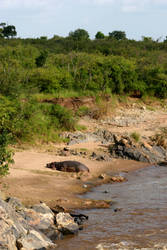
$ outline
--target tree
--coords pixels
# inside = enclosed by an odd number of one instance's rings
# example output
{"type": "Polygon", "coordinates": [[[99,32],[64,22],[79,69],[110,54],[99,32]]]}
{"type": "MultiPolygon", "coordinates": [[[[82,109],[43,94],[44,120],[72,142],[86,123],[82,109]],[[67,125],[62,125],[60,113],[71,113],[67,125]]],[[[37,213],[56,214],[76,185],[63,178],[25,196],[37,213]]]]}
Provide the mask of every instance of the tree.
{"type": "Polygon", "coordinates": [[[3,33],[3,29],[6,25],[6,23],[0,23],[0,38],[3,38],[4,37],[3,33]]]}
{"type": "Polygon", "coordinates": [[[142,36],[142,41],[145,42],[153,42],[153,41],[152,37],[150,37],[142,36]]]}
{"type": "Polygon", "coordinates": [[[16,29],[14,25],[8,25],[6,26],[7,25],[3,26],[3,28],[2,33],[5,38],[12,38],[17,35],[16,29]]]}
{"type": "Polygon", "coordinates": [[[98,31],[95,36],[96,39],[104,39],[105,37],[105,36],[102,32],[98,31]]]}
{"type": "Polygon", "coordinates": [[[164,40],[165,43],[167,43],[167,35],[164,40]]]}
{"type": "Polygon", "coordinates": [[[13,128],[14,120],[13,122],[14,112],[13,103],[11,102],[6,98],[0,95],[0,111],[1,109],[0,116],[0,177],[4,176],[9,173],[9,165],[15,162],[13,160],[13,155],[12,151],[8,148],[8,145],[11,143],[12,137],[11,129],[13,128]]]}
{"type": "Polygon", "coordinates": [[[79,29],[75,30],[73,33],[73,31],[69,33],[69,38],[71,38],[76,41],[88,40],[89,38],[89,34],[86,30],[82,29],[79,29]]]}
{"type": "Polygon", "coordinates": [[[126,33],[123,31],[114,31],[111,33],[109,33],[109,38],[113,38],[117,40],[121,40],[126,39],[126,33]]]}
{"type": "Polygon", "coordinates": [[[46,41],[48,40],[47,36],[42,36],[38,39],[46,41]]]}
{"type": "Polygon", "coordinates": [[[43,67],[46,62],[46,61],[48,54],[46,50],[45,50],[41,52],[39,56],[35,59],[36,66],[39,67],[43,67]]]}

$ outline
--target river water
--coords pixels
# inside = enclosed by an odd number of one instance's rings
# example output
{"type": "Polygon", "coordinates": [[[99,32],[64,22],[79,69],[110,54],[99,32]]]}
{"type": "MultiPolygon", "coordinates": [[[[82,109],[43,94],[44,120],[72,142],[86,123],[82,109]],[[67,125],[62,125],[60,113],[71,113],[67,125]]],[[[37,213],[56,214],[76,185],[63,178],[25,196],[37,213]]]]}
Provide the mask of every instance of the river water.
{"type": "Polygon", "coordinates": [[[84,226],[84,230],[79,232],[77,236],[70,237],[58,242],[58,250],[73,250],[114,249],[112,250],[121,249],[167,249],[167,168],[163,167],[155,167],[153,166],[126,174],[127,182],[103,185],[96,188],[91,192],[84,195],[84,198],[113,200],[114,202],[110,209],[96,209],[79,211],[89,216],[89,219],[84,226]]]}

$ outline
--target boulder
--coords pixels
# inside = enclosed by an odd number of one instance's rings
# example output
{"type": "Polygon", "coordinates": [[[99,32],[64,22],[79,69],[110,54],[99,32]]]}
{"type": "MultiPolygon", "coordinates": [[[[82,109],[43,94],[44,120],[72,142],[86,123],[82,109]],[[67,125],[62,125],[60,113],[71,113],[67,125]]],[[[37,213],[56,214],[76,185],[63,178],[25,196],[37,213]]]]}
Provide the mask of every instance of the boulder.
{"type": "Polygon", "coordinates": [[[73,234],[77,233],[79,229],[82,229],[81,225],[88,217],[82,214],[72,214],[72,217],[70,214],[62,212],[55,213],[44,203],[40,203],[39,205],[35,205],[30,208],[25,208],[17,198],[8,198],[6,202],[0,198],[0,249],[7,250],[35,250],[54,249],[58,246],[55,243],[56,240],[62,238],[63,234],[73,234]]]}
{"type": "Polygon", "coordinates": [[[29,225],[30,226],[34,228],[34,229],[43,233],[50,239],[53,241],[54,241],[59,238],[61,238],[61,234],[57,229],[56,225],[55,224],[55,216],[51,209],[44,203],[41,203],[41,204],[31,207],[31,209],[25,209],[26,220],[29,225]]]}
{"type": "MultiPolygon", "coordinates": [[[[45,226],[45,228],[48,226],[49,222],[54,224],[54,219],[53,221],[54,215],[51,219],[51,215],[48,220],[48,214],[44,219],[45,216],[41,219],[42,223],[40,224],[39,215],[38,214],[37,220],[29,220],[27,214],[27,210],[23,207],[18,199],[14,198],[9,198],[7,203],[0,199],[0,249],[6,249],[11,250],[20,249],[25,250],[46,249],[49,247],[57,246],[45,235],[43,233],[41,229],[45,226]],[[39,228],[35,226],[40,225],[39,228]],[[20,210],[17,212],[18,208],[20,210]],[[42,219],[45,221],[43,223],[42,219]]],[[[34,213],[38,213],[35,210],[34,213]]]]}
{"type": "Polygon", "coordinates": [[[51,242],[45,235],[40,232],[40,234],[38,231],[34,230],[30,230],[27,234],[28,235],[24,235],[17,239],[16,244],[18,249],[23,250],[44,250],[50,248],[54,249],[52,248],[54,247],[55,249],[57,245],[51,242]]]}
{"type": "Polygon", "coordinates": [[[61,212],[56,215],[56,219],[58,230],[59,230],[64,234],[74,234],[78,232],[79,228],[78,224],[74,222],[74,218],[68,213],[61,212]]]}
{"type": "Polygon", "coordinates": [[[167,151],[161,146],[155,146],[157,145],[152,146],[146,142],[139,143],[135,143],[130,137],[126,136],[119,136],[115,135],[114,138],[114,142],[111,146],[110,144],[109,150],[112,156],[118,158],[128,159],[132,160],[141,161],[139,162],[153,163],[153,164],[163,160],[167,159],[167,151]]]}
{"type": "Polygon", "coordinates": [[[112,176],[111,179],[112,182],[123,182],[127,180],[125,177],[119,175],[117,176],[112,176]]]}

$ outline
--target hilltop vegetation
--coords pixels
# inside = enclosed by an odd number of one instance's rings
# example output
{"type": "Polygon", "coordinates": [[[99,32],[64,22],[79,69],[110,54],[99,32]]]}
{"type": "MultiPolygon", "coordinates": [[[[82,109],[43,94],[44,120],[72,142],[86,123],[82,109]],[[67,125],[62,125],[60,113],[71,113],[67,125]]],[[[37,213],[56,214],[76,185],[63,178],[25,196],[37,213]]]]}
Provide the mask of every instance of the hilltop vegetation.
{"type": "MultiPolygon", "coordinates": [[[[130,40],[126,38],[125,32],[118,31],[110,32],[108,37],[101,32],[97,32],[95,40],[91,40],[87,31],[80,29],[69,33],[69,36],[64,38],[56,36],[50,39],[43,37],[35,39],[27,38],[28,39],[14,38],[17,33],[15,27],[2,23],[0,31],[0,101],[1,117],[0,121],[1,137],[1,144],[6,148],[7,143],[38,142],[54,142],[58,140],[58,132],[64,130],[75,130],[77,118],[72,111],[67,110],[66,108],[39,100],[38,96],[42,94],[44,100],[46,95],[54,97],[64,97],[68,92],[68,96],[75,94],[79,96],[100,95],[127,95],[141,98],[147,96],[151,96],[159,98],[167,98],[167,42],[166,38],[163,42],[155,41],[148,37],[144,37],[141,41],[130,40]]],[[[10,155],[6,152],[7,157],[10,163],[10,155]]]]}

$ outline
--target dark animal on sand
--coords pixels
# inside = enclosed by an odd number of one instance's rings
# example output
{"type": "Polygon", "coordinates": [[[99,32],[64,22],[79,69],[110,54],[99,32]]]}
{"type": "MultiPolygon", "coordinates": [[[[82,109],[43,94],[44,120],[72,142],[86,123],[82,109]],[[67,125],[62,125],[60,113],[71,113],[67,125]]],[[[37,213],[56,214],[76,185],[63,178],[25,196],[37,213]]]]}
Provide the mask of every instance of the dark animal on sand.
{"type": "Polygon", "coordinates": [[[46,167],[55,170],[67,172],[89,172],[88,166],[87,168],[84,164],[83,164],[77,161],[64,161],[60,162],[52,162],[47,164],[46,167]]]}
{"type": "Polygon", "coordinates": [[[167,161],[163,161],[158,163],[157,164],[157,165],[167,167],[167,161]]]}

